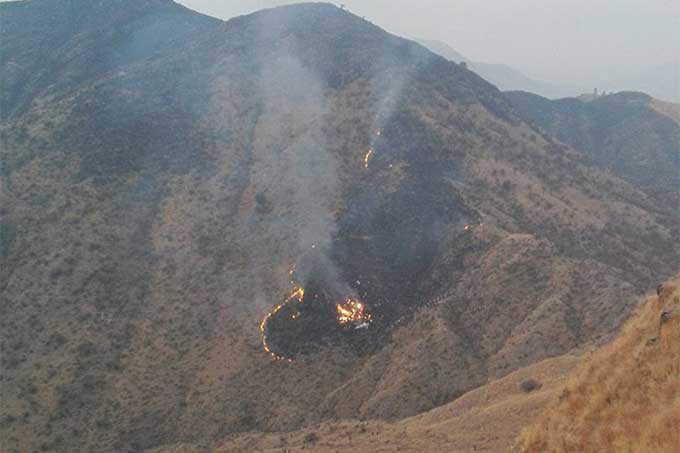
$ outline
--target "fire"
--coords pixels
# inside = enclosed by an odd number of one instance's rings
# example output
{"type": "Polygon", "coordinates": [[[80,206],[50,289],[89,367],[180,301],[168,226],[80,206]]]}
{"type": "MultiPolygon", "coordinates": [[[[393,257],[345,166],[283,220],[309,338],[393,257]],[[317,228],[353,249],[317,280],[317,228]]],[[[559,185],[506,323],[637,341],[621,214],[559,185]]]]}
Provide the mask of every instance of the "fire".
{"type": "MultiPolygon", "coordinates": [[[[267,324],[273,315],[274,315],[285,306],[294,301],[301,303],[304,297],[304,288],[300,287],[293,288],[293,290],[283,303],[275,306],[273,310],[264,317],[260,324],[260,330],[262,334],[262,342],[264,350],[277,360],[282,360],[286,358],[273,352],[270,348],[267,342],[266,328],[267,324]]],[[[293,315],[293,319],[297,319],[297,315],[293,315]]]]}
{"type": "Polygon", "coordinates": [[[304,288],[300,287],[296,287],[293,291],[288,297],[286,301],[286,303],[290,302],[291,300],[296,299],[300,302],[303,300],[304,296],[304,288]]]}
{"type": "Polygon", "coordinates": [[[372,148],[369,148],[368,152],[365,155],[363,160],[364,162],[364,168],[368,168],[368,166],[369,160],[373,153],[374,152],[372,148]]]}
{"type": "Polygon", "coordinates": [[[342,303],[338,303],[336,306],[336,311],[338,322],[343,326],[349,323],[361,324],[371,322],[372,318],[370,314],[366,310],[364,304],[357,300],[349,297],[342,303]]]}
{"type": "MultiPolygon", "coordinates": [[[[293,363],[293,358],[285,356],[273,351],[268,343],[267,326],[270,320],[281,310],[288,307],[293,308],[292,312],[289,316],[294,321],[299,319],[301,314],[298,307],[290,304],[299,304],[303,302],[305,295],[305,288],[296,285],[282,303],[277,305],[268,313],[264,317],[260,323],[259,328],[262,335],[262,345],[265,352],[272,356],[273,360],[286,360],[293,363]]],[[[335,305],[337,321],[341,327],[353,326],[355,330],[363,329],[367,329],[372,321],[372,316],[364,304],[357,299],[348,296],[344,301],[335,305]]],[[[290,272],[295,272],[293,267],[290,272]]],[[[359,286],[361,282],[357,280],[359,286]]]]}

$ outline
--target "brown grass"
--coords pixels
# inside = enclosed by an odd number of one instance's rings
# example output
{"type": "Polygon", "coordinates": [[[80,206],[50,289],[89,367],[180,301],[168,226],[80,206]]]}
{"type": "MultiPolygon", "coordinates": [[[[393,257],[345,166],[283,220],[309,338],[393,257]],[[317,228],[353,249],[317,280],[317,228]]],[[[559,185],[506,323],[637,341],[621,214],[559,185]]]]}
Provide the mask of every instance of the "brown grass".
{"type": "MultiPolygon", "coordinates": [[[[465,452],[472,451],[492,453],[507,452],[521,429],[539,415],[547,403],[557,397],[571,371],[580,363],[581,358],[573,355],[565,355],[545,360],[514,372],[471,391],[450,403],[427,412],[395,422],[347,420],[325,422],[296,431],[272,433],[253,432],[232,435],[223,441],[211,444],[210,450],[221,453],[244,452],[290,453],[311,451],[321,453],[350,452],[417,452],[448,451],[465,452]],[[529,393],[521,389],[521,383],[533,378],[541,382],[541,387],[529,393]]],[[[196,446],[188,444],[176,444],[151,450],[147,453],[197,453],[206,451],[196,446]]]]}
{"type": "Polygon", "coordinates": [[[561,393],[557,401],[547,408],[535,424],[524,430],[517,443],[516,450],[527,452],[680,452],[680,289],[680,277],[665,285],[660,296],[650,296],[645,300],[614,342],[598,351],[585,361],[561,393]],[[665,322],[660,322],[663,312],[670,313],[665,322]]]}

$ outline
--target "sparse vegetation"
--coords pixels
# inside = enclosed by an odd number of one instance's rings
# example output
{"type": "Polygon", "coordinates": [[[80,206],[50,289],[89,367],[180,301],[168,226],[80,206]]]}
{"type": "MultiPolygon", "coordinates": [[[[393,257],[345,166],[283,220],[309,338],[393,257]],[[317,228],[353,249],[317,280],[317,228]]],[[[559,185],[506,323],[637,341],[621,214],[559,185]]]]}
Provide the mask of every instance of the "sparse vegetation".
{"type": "Polygon", "coordinates": [[[310,432],[304,436],[304,443],[313,444],[319,441],[320,439],[319,435],[315,432],[310,432]]]}
{"type": "Polygon", "coordinates": [[[523,432],[516,450],[529,453],[553,451],[593,452],[620,451],[675,453],[680,443],[680,380],[680,279],[665,285],[660,296],[652,296],[646,299],[615,341],[592,355],[575,374],[558,399],[539,417],[537,423],[523,432]],[[662,322],[662,313],[672,313],[667,322],[662,322]]]}

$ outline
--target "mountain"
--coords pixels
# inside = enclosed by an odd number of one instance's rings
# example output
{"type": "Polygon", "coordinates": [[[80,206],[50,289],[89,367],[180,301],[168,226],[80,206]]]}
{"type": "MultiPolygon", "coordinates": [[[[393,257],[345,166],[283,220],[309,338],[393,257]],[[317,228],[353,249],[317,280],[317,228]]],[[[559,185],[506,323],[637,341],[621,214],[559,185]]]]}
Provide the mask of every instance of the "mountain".
{"type": "Polygon", "coordinates": [[[219,25],[221,21],[193,12],[169,0],[147,0],[136,2],[121,0],[86,2],[82,0],[33,0],[8,2],[2,5],[2,30],[3,44],[0,48],[0,60],[3,70],[1,101],[4,119],[24,112],[33,97],[66,91],[74,86],[145,60],[156,55],[170,52],[199,31],[219,25]]]}
{"type": "Polygon", "coordinates": [[[467,58],[445,43],[437,40],[418,40],[421,44],[433,52],[449,60],[459,63],[464,63],[472,70],[495,85],[501,90],[506,91],[518,90],[535,93],[550,98],[555,98],[571,96],[583,90],[575,87],[559,87],[546,82],[533,79],[523,74],[519,71],[505,64],[476,62],[467,58]]]}
{"type": "Polygon", "coordinates": [[[517,446],[517,451],[533,452],[558,451],[598,452],[603,451],[638,451],[675,452],[680,444],[680,433],[676,428],[680,423],[680,382],[677,378],[680,371],[680,279],[676,279],[660,287],[656,296],[648,297],[614,342],[593,354],[578,370],[558,397],[538,419],[536,423],[523,433],[517,446]]]}
{"type": "Polygon", "coordinates": [[[609,339],[632,310],[636,296],[678,269],[678,212],[633,183],[600,168],[584,151],[569,147],[527,122],[499,90],[476,74],[329,4],[304,4],[265,10],[225,22],[210,19],[165,0],[32,0],[0,4],[2,52],[2,87],[0,132],[2,169],[0,266],[2,350],[2,397],[0,435],[10,451],[140,451],[177,443],[210,443],[241,432],[288,431],[338,419],[397,420],[441,406],[478,387],[538,361],[609,339]]]}
{"type": "Polygon", "coordinates": [[[676,103],[680,102],[679,68],[677,62],[671,62],[641,69],[636,67],[617,74],[602,75],[593,79],[589,87],[581,84],[550,83],[532,78],[525,75],[518,70],[506,64],[477,62],[469,59],[442,41],[421,39],[417,41],[433,52],[457,63],[464,63],[472,70],[504,91],[522,91],[536,94],[551,99],[559,98],[574,97],[579,93],[590,93],[593,87],[602,87],[608,91],[630,91],[643,92],[663,101],[676,103]]]}
{"type": "Polygon", "coordinates": [[[569,145],[586,153],[600,167],[643,189],[651,196],[670,206],[680,206],[680,109],[680,105],[660,102],[643,93],[623,92],[598,97],[588,101],[572,98],[561,99],[552,101],[530,93],[522,92],[507,92],[506,96],[521,116],[552,136],[569,145]]]}

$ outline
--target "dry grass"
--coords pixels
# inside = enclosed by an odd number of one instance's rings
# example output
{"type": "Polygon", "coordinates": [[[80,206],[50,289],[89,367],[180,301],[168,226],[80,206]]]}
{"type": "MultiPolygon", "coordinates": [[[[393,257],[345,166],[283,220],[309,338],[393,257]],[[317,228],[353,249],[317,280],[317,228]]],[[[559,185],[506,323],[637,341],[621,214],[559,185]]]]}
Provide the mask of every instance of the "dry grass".
{"type": "Polygon", "coordinates": [[[554,405],[548,407],[535,424],[524,431],[518,440],[517,451],[532,452],[678,452],[680,447],[680,289],[680,277],[672,282],[665,284],[660,296],[651,296],[646,299],[615,341],[592,355],[575,374],[554,405]]]}
{"type": "MultiPolygon", "coordinates": [[[[551,400],[557,397],[567,378],[580,361],[580,357],[571,354],[545,360],[519,370],[471,391],[455,401],[427,412],[395,422],[347,420],[322,423],[296,431],[272,433],[253,432],[232,435],[223,441],[212,444],[209,450],[222,453],[251,452],[266,452],[270,453],[311,451],[323,453],[346,452],[419,452],[444,451],[507,452],[521,429],[533,420],[551,400]],[[536,379],[543,385],[539,388],[527,394],[521,387],[521,383],[529,379],[536,379]]],[[[147,453],[197,453],[207,451],[194,445],[186,444],[176,444],[151,450],[147,453]]]]}

